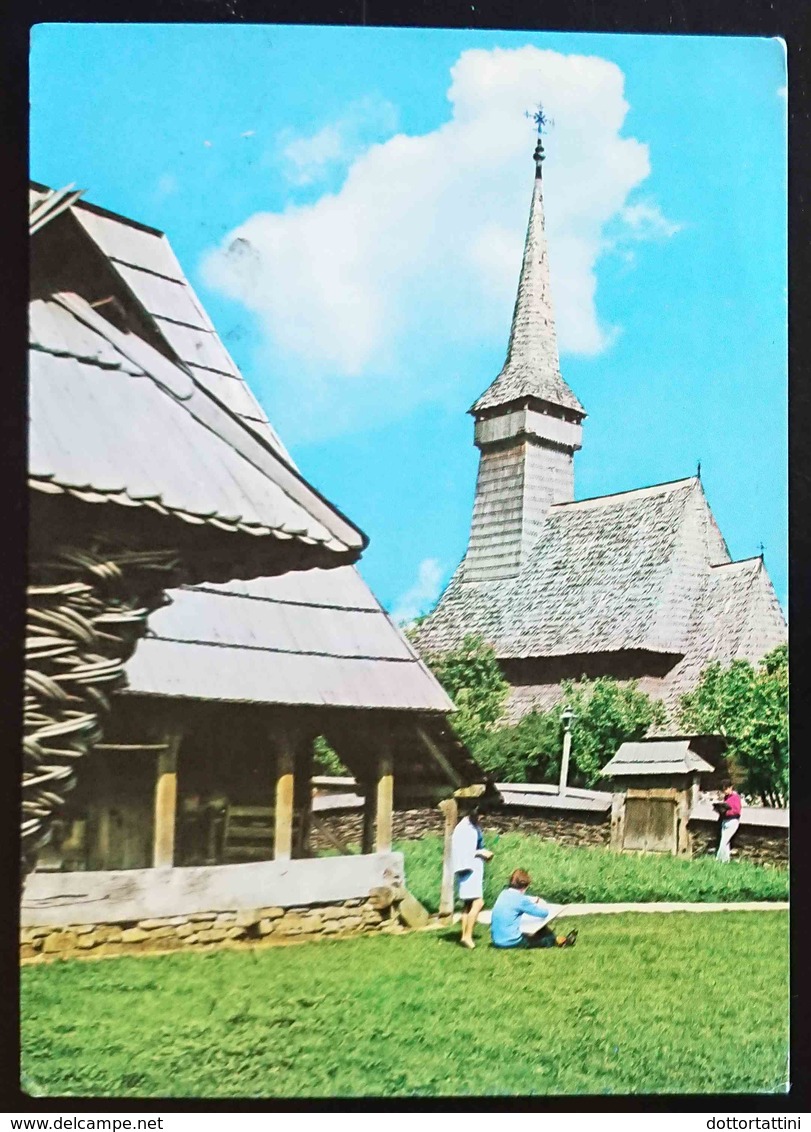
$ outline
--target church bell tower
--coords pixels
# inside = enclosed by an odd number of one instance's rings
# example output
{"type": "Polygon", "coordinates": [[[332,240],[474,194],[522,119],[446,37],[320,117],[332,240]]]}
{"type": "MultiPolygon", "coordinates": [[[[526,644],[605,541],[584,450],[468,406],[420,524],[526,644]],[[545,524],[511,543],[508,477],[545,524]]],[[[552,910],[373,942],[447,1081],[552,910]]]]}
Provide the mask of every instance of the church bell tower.
{"type": "Polygon", "coordinates": [[[574,452],[581,448],[582,420],[587,414],[561,375],[552,302],[543,209],[542,166],[544,155],[540,132],[545,121],[540,109],[535,118],[540,133],[534,155],[535,177],[519,284],[505,365],[495,380],[469,410],[475,419],[474,443],[481,450],[470,537],[463,568],[463,581],[489,581],[516,576],[537,536],[551,504],[574,500],[574,452]]]}

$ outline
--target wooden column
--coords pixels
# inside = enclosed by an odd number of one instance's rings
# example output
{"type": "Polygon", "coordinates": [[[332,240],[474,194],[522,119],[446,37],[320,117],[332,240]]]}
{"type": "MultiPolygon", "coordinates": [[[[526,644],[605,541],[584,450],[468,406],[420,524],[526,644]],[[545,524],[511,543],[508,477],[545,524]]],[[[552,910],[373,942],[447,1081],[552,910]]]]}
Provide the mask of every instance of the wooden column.
{"type": "Polygon", "coordinates": [[[179,729],[174,729],[165,736],[166,748],[158,753],[154,805],[153,848],[153,867],[158,868],[172,867],[174,863],[177,801],[177,758],[182,736],[179,729]]]}
{"type": "Polygon", "coordinates": [[[393,759],[389,750],[380,753],[377,760],[376,776],[364,783],[364,798],[362,848],[363,854],[387,852],[391,850],[393,822],[393,759]]]}
{"type": "Polygon", "coordinates": [[[441,886],[439,909],[439,916],[452,916],[454,905],[454,875],[452,865],[451,845],[453,832],[459,820],[458,809],[458,803],[455,798],[450,798],[439,803],[439,807],[445,818],[444,833],[444,843],[441,886]]]}
{"type": "Polygon", "coordinates": [[[294,803],[294,756],[292,736],[282,733],[278,750],[276,768],[274,836],[274,860],[288,861],[292,858],[294,803]]]}
{"type": "Polygon", "coordinates": [[[612,795],[611,816],[610,849],[615,852],[621,852],[623,848],[626,793],[615,782],[612,795]]]}
{"type": "Polygon", "coordinates": [[[393,759],[389,750],[380,754],[378,761],[378,768],[376,794],[375,849],[377,853],[390,852],[392,845],[393,821],[393,788],[394,784],[393,767],[393,759]]]}
{"type": "Polygon", "coordinates": [[[295,822],[293,854],[297,858],[305,858],[310,856],[310,837],[312,814],[312,795],[313,745],[314,737],[308,734],[302,737],[296,746],[296,761],[294,783],[294,800],[295,822]]]}

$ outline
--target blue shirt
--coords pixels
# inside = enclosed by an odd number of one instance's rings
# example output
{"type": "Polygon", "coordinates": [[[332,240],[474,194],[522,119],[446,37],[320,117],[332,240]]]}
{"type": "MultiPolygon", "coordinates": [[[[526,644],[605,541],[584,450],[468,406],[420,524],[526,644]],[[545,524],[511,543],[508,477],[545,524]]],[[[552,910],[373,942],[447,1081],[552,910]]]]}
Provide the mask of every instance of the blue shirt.
{"type": "Polygon", "coordinates": [[[523,913],[545,919],[548,915],[548,911],[540,907],[524,893],[514,888],[508,887],[501,892],[496,901],[491,914],[491,933],[492,943],[497,947],[507,948],[516,946],[522,942],[523,937],[520,927],[520,919],[523,913]]]}

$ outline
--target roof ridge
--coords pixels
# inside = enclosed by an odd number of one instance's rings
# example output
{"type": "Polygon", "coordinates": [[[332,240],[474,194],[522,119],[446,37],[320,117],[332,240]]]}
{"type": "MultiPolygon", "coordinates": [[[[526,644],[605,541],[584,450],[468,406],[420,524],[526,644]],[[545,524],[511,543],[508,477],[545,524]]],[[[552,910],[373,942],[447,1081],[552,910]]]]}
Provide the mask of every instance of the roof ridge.
{"type": "Polygon", "coordinates": [[[761,555],[754,555],[742,559],[734,560],[724,563],[711,564],[710,569],[716,570],[752,563],[759,562],[763,567],[763,559],[761,555]]]}
{"type": "Polygon", "coordinates": [[[678,479],[621,491],[575,500],[559,502],[550,506],[550,512],[558,509],[575,507],[587,504],[598,503],[608,499],[616,499],[622,496],[639,495],[646,492],[652,494],[662,493],[664,489],[669,488],[674,490],[680,485],[699,482],[697,476],[691,476],[678,479]]]}
{"type": "MultiPolygon", "coordinates": [[[[107,208],[92,203],[82,198],[72,203],[71,207],[78,207],[92,212],[99,215],[119,221],[130,227],[161,236],[166,236],[162,230],[138,221],[107,208]]],[[[29,180],[29,186],[37,191],[55,192],[50,186],[33,180],[29,180]]]]}

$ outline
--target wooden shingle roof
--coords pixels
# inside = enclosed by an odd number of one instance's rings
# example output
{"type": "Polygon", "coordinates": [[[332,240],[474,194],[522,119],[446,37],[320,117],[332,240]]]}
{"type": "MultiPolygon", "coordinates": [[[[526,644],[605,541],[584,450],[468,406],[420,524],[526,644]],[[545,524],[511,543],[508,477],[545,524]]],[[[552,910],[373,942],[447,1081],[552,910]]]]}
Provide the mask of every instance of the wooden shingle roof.
{"type": "Polygon", "coordinates": [[[512,321],[506,361],[497,378],[474,404],[470,411],[475,414],[517,401],[532,399],[563,407],[583,418],[585,410],[560,373],[559,358],[551,292],[548,252],[544,224],[542,181],[538,164],[534,183],[519,286],[512,321]]]}
{"type": "Polygon", "coordinates": [[[693,750],[688,738],[657,738],[653,739],[623,743],[615,755],[602,769],[601,774],[606,777],[613,778],[640,776],[655,776],[699,772],[710,773],[715,768],[693,750]]]}
{"type": "Polygon", "coordinates": [[[353,561],[364,544],[363,535],[312,491],[305,481],[220,406],[196,381],[135,335],[122,333],[79,296],[63,292],[30,305],[29,484],[39,494],[64,494],[82,502],[142,508],[216,529],[313,547],[312,563],[325,565],[333,554],[353,561]]]}
{"type": "Polygon", "coordinates": [[[694,478],[642,489],[551,507],[535,543],[517,577],[509,581],[466,582],[463,561],[433,614],[420,626],[419,647],[441,652],[456,645],[463,631],[480,634],[493,644],[500,657],[550,656],[634,649],[681,653],[683,646],[679,624],[669,625],[664,611],[668,601],[675,606],[680,590],[673,582],[690,569],[679,553],[682,533],[690,503],[703,494],[694,478]]]}
{"type": "Polygon", "coordinates": [[[455,710],[446,693],[378,603],[355,568],[298,572],[278,577],[170,590],[171,605],[152,614],[148,634],[126,667],[131,693],[203,700],[446,713],[455,710]]]}

